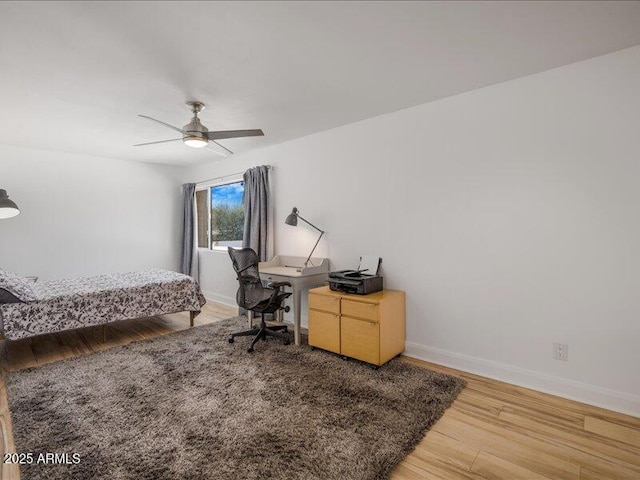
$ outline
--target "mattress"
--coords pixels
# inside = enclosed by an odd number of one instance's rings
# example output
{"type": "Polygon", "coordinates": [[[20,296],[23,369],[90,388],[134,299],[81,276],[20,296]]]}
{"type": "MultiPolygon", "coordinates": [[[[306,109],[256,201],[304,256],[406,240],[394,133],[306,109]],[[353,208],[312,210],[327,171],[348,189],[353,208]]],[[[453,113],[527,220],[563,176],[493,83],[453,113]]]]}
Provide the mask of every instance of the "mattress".
{"type": "Polygon", "coordinates": [[[13,340],[49,333],[109,323],[114,321],[147,317],[162,314],[184,311],[199,312],[206,301],[196,280],[189,276],[167,270],[154,269],[150,270],[41,282],[37,282],[32,286],[38,300],[32,302],[6,304],[0,305],[0,318],[5,338],[13,340]]]}

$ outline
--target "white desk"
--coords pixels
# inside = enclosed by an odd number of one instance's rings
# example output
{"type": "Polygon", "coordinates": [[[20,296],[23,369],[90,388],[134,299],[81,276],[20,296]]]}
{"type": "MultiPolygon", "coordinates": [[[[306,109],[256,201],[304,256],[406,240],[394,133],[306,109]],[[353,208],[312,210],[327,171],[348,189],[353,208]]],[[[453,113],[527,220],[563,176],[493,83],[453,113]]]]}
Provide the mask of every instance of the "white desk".
{"type": "Polygon", "coordinates": [[[308,266],[304,267],[305,257],[284,256],[276,255],[272,260],[265,262],[260,262],[258,266],[261,279],[271,282],[280,282],[282,281],[291,283],[293,292],[292,296],[294,325],[294,337],[296,346],[300,344],[301,314],[301,291],[324,285],[328,278],[329,266],[329,260],[325,258],[312,258],[308,266]]]}

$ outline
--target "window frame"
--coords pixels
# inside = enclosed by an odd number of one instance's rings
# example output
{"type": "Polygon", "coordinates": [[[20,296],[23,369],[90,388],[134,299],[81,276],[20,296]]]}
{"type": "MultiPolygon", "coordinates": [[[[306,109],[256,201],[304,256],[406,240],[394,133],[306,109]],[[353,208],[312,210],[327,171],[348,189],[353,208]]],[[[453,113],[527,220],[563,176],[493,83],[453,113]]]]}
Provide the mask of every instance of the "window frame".
{"type": "MultiPolygon", "coordinates": [[[[197,246],[198,251],[215,252],[227,252],[228,246],[214,246],[211,234],[211,223],[212,219],[211,210],[211,189],[217,187],[245,181],[243,174],[230,176],[222,177],[216,181],[197,184],[195,192],[201,191],[206,191],[207,193],[206,197],[207,205],[207,231],[208,247],[203,247],[197,246]]],[[[194,202],[196,202],[195,208],[197,209],[197,205],[194,192],[194,202]]],[[[197,236],[197,229],[196,231],[196,238],[197,236]]]]}

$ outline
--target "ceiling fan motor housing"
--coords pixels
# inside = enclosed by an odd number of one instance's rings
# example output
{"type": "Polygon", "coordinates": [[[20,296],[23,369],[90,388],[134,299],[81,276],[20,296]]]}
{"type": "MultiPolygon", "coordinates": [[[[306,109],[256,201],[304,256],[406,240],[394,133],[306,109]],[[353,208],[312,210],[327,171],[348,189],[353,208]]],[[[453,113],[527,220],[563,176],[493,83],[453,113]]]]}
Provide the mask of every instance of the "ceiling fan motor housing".
{"type": "Polygon", "coordinates": [[[209,130],[204,126],[202,125],[198,117],[194,116],[189,124],[185,125],[182,130],[188,134],[184,136],[194,136],[200,138],[207,138],[206,134],[209,130]]]}
{"type": "Polygon", "coordinates": [[[190,102],[186,104],[192,109],[194,116],[191,120],[191,122],[183,127],[184,134],[183,136],[183,140],[188,146],[197,147],[205,146],[209,141],[207,134],[208,130],[205,126],[202,125],[197,115],[204,108],[204,104],[197,102],[190,102]]]}
{"type": "Polygon", "coordinates": [[[191,101],[186,103],[194,115],[190,123],[184,126],[182,130],[186,133],[183,136],[183,140],[204,140],[207,144],[209,140],[207,136],[208,129],[202,125],[197,115],[206,107],[203,103],[195,101],[191,101]]]}

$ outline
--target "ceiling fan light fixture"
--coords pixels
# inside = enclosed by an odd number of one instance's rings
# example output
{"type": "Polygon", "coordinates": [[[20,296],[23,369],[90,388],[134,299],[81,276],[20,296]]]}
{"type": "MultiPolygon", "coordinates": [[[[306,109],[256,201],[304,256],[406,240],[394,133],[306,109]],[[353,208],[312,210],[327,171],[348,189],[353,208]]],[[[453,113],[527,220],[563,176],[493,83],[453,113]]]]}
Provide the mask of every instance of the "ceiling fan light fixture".
{"type": "Polygon", "coordinates": [[[183,140],[185,144],[186,145],[193,148],[202,148],[207,146],[208,142],[209,141],[205,139],[200,137],[194,137],[196,136],[192,137],[185,137],[183,140]]]}

